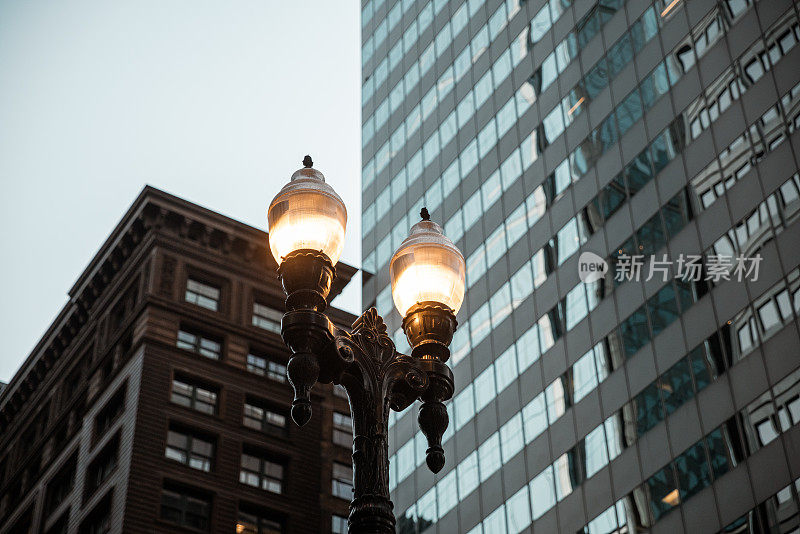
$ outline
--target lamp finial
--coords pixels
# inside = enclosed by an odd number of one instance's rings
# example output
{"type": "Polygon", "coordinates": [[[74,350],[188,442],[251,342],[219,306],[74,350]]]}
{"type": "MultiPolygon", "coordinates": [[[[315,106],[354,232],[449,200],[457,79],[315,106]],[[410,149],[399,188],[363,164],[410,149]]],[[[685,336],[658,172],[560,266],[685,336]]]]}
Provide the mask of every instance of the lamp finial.
{"type": "Polygon", "coordinates": [[[311,157],[309,156],[311,155],[306,155],[303,160],[302,162],[304,167],[306,168],[310,168],[313,166],[313,162],[311,157]]]}
{"type": "Polygon", "coordinates": [[[430,220],[430,216],[428,211],[426,207],[423,207],[420,212],[420,215],[423,221],[428,221],[430,220]]]}

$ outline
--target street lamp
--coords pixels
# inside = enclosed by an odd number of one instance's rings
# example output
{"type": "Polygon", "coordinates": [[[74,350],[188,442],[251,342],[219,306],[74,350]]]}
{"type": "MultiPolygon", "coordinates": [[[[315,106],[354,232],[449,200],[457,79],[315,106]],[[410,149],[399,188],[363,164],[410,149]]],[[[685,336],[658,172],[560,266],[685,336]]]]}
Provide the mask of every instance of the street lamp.
{"type": "Polygon", "coordinates": [[[457,325],[455,317],[465,293],[465,264],[463,256],[423,208],[420,222],[416,223],[391,260],[390,267],[393,300],[403,319],[403,328],[412,349],[411,355],[399,354],[375,308],[370,308],[353,323],[351,333],[336,327],[324,313],[337,262],[342,250],[347,218],[344,204],[307,155],[301,168],[273,199],[268,211],[270,249],[279,266],[278,271],[287,299],[280,335],[292,353],[286,370],[294,392],[290,416],[301,427],[311,418],[310,389],[317,382],[341,384],[348,392],[353,422],[354,497],[350,506],[349,533],[394,533],[395,520],[388,490],[388,410],[402,411],[417,399],[422,401],[417,422],[428,441],[426,464],[435,473],[440,471],[445,462],[441,439],[449,421],[443,402],[453,397],[453,374],[445,362],[450,358],[449,346],[457,325]]]}

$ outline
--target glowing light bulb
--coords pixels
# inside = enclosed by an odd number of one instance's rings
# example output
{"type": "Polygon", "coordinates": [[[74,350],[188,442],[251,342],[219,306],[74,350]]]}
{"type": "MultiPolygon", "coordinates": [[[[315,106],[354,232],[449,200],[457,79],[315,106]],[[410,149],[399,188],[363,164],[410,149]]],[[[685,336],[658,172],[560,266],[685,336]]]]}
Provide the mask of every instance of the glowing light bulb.
{"type": "Polygon", "coordinates": [[[309,165],[293,174],[290,182],[282,188],[272,201],[268,210],[269,234],[269,243],[271,252],[279,266],[290,253],[300,250],[311,250],[324,253],[335,266],[343,250],[347,216],[345,205],[330,185],[325,183],[323,174],[309,166],[311,159],[307,158],[309,165]]]}
{"type": "Polygon", "coordinates": [[[444,305],[457,313],[463,302],[465,290],[465,262],[462,254],[443,233],[439,225],[424,218],[428,211],[424,211],[423,220],[413,226],[408,237],[401,245],[392,258],[390,264],[390,272],[393,300],[401,316],[405,317],[412,307],[423,302],[431,302],[444,305]]]}

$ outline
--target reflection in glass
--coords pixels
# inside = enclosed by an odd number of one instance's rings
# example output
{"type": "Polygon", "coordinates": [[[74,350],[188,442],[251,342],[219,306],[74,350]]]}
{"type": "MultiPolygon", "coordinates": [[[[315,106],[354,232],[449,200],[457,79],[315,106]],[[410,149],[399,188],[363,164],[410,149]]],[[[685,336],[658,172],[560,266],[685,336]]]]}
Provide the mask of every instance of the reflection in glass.
{"type": "Polygon", "coordinates": [[[675,463],[680,489],[680,497],[679,501],[684,501],[711,484],[711,476],[702,441],[700,441],[686,451],[675,459],[675,463]]]}
{"type": "Polygon", "coordinates": [[[655,522],[665,513],[681,503],[678,487],[675,482],[671,464],[656,473],[647,480],[646,485],[648,489],[650,508],[655,522]]]}
{"type": "Polygon", "coordinates": [[[544,513],[555,505],[556,501],[553,476],[553,466],[549,466],[532,480],[529,485],[532,510],[533,512],[532,517],[535,520],[542,516],[544,513]]]}

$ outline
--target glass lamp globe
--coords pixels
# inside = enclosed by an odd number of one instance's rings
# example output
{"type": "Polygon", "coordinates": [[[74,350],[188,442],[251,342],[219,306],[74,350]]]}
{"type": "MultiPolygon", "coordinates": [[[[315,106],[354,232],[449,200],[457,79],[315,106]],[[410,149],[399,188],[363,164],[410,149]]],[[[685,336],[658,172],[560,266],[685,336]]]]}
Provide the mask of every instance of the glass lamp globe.
{"type": "Polygon", "coordinates": [[[330,185],[326,183],[322,173],[313,168],[311,158],[307,155],[303,162],[304,167],[293,174],[289,183],[282,188],[271,202],[268,211],[269,241],[270,250],[279,266],[291,252],[302,250],[312,250],[321,252],[327,256],[333,265],[337,263],[343,249],[347,217],[346,209],[342,200],[330,185]]]}
{"type": "Polygon", "coordinates": [[[455,315],[461,307],[465,292],[465,261],[463,256],[450,239],[444,235],[441,226],[429,220],[427,210],[423,209],[423,220],[412,226],[409,235],[403,242],[393,256],[390,263],[390,273],[393,300],[401,316],[406,317],[410,309],[418,304],[429,302],[443,304],[452,310],[455,315]]]}

